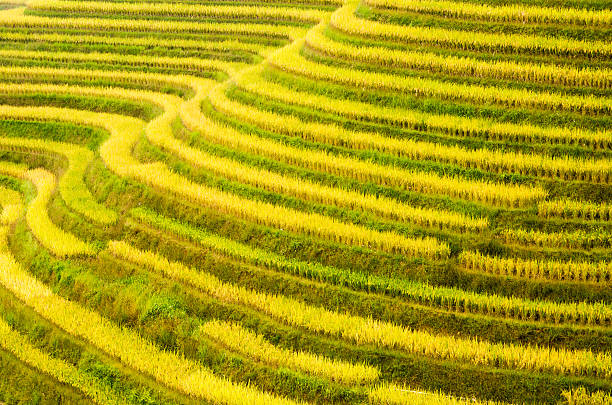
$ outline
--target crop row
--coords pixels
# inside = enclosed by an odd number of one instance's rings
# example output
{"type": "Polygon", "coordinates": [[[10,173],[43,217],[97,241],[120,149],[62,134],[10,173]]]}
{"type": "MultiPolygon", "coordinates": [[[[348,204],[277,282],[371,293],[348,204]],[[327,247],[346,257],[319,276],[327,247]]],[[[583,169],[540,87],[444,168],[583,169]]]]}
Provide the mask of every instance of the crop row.
{"type": "Polygon", "coordinates": [[[607,56],[612,55],[612,44],[602,42],[521,34],[505,34],[450,30],[442,28],[430,27],[406,26],[362,20],[354,15],[359,2],[351,0],[331,15],[331,26],[349,34],[369,37],[431,44],[437,46],[451,46],[466,50],[493,52],[497,51],[508,52],[524,52],[568,56],[584,56],[588,57],[607,56]]]}
{"type": "MultiPolygon", "coordinates": [[[[24,209],[24,202],[21,194],[17,191],[4,187],[0,186],[0,226],[10,224],[20,217],[24,209]]],[[[0,161],[0,173],[11,177],[22,178],[24,174],[27,170],[27,166],[18,165],[7,162],[0,161]]]]}
{"type": "MultiPolygon", "coordinates": [[[[22,213],[24,209],[23,203],[19,193],[13,190],[0,186],[0,225],[5,225],[14,222],[22,213]]],[[[0,172],[2,172],[1,168],[0,172]]]]}
{"type": "Polygon", "coordinates": [[[612,395],[609,394],[602,391],[589,392],[582,387],[563,392],[563,398],[567,401],[568,405],[612,405],[612,395]]]}
{"type": "Polygon", "coordinates": [[[580,180],[606,183],[612,180],[612,161],[607,159],[589,160],[570,157],[549,157],[538,154],[526,154],[518,152],[506,152],[497,150],[483,149],[470,150],[459,146],[448,146],[435,143],[396,138],[385,137],[377,133],[361,132],[345,129],[336,125],[304,121],[297,117],[265,111],[230,100],[225,95],[226,88],[219,86],[210,92],[209,99],[214,107],[225,114],[274,132],[300,136],[309,140],[360,149],[373,149],[416,160],[430,160],[455,164],[469,168],[477,168],[498,173],[507,172],[559,178],[566,180],[580,180]]]}
{"type": "Polygon", "coordinates": [[[325,26],[320,25],[306,33],[305,42],[307,46],[321,53],[337,58],[341,58],[376,64],[388,67],[415,69],[461,76],[499,79],[569,86],[602,88],[607,89],[612,86],[612,74],[609,69],[578,68],[548,64],[539,64],[506,60],[480,60],[476,58],[467,56],[442,55],[430,52],[391,49],[378,46],[358,46],[331,40],[324,34],[325,26]]]}
{"type": "Polygon", "coordinates": [[[517,242],[523,244],[540,247],[557,248],[581,249],[608,248],[612,247],[612,234],[603,229],[599,229],[587,232],[582,230],[561,232],[547,232],[515,228],[511,229],[506,229],[501,232],[502,237],[508,242],[517,242]]]}
{"type": "Polygon", "coordinates": [[[265,54],[269,53],[274,48],[261,44],[230,39],[213,41],[179,38],[166,38],[162,39],[153,37],[114,36],[83,34],[41,33],[29,32],[0,32],[0,40],[8,42],[37,42],[60,43],[83,44],[91,45],[134,46],[169,48],[208,50],[237,51],[265,54]]]}
{"type": "MultiPolygon", "coordinates": [[[[552,323],[571,322],[596,325],[609,323],[612,319],[612,313],[610,308],[598,304],[594,305],[583,303],[562,304],[543,301],[535,301],[469,292],[457,288],[435,287],[419,282],[383,276],[371,275],[309,262],[305,262],[287,258],[274,253],[251,247],[226,238],[211,234],[163,217],[153,212],[141,209],[135,209],[130,212],[131,216],[141,222],[162,230],[167,233],[172,233],[227,256],[275,270],[295,275],[303,276],[328,283],[345,286],[355,289],[400,296],[420,304],[453,311],[534,321],[544,321],[552,323]]],[[[464,255],[460,257],[465,263],[469,257],[464,255]]],[[[609,270],[603,277],[609,277],[609,270]]]]}
{"type": "Polygon", "coordinates": [[[60,29],[64,30],[71,29],[80,29],[104,32],[111,31],[128,31],[174,33],[191,33],[196,34],[207,33],[230,34],[239,34],[263,36],[273,38],[283,38],[290,39],[303,37],[304,29],[297,27],[276,24],[254,23],[236,23],[173,21],[138,19],[78,18],[53,18],[24,15],[22,9],[15,9],[12,13],[6,12],[0,14],[0,27],[42,29],[60,29]]]}
{"type": "Polygon", "coordinates": [[[0,50],[0,57],[8,58],[33,59],[66,63],[83,62],[90,62],[116,64],[120,64],[134,66],[147,66],[160,68],[181,69],[193,70],[201,72],[220,71],[227,73],[232,73],[241,65],[236,63],[228,62],[217,60],[209,60],[192,57],[180,58],[160,56],[156,56],[152,57],[148,56],[90,52],[86,53],[68,52],[35,51],[19,50],[0,50]]]}
{"type": "Polygon", "coordinates": [[[369,397],[372,402],[384,405],[475,405],[504,405],[504,403],[493,401],[484,401],[473,398],[459,398],[446,395],[442,393],[428,392],[394,384],[381,385],[370,392],[369,397]]]}
{"type": "Polygon", "coordinates": [[[119,257],[138,264],[171,278],[191,285],[220,300],[249,306],[290,325],[307,329],[313,332],[326,334],[359,344],[374,344],[378,346],[403,350],[420,355],[481,365],[498,366],[536,371],[547,371],[575,375],[591,375],[608,379],[612,374],[612,357],[606,353],[594,353],[590,351],[543,348],[531,346],[520,346],[431,334],[425,331],[413,330],[385,322],[311,306],[289,298],[249,290],[223,282],[213,276],[168,260],[154,253],[136,249],[124,243],[111,245],[112,253],[119,257]]]}
{"type": "Polygon", "coordinates": [[[232,18],[245,18],[283,20],[318,22],[329,13],[310,8],[256,6],[238,5],[213,5],[170,3],[146,3],[124,2],[119,3],[92,1],[32,0],[27,3],[28,9],[43,11],[58,11],[70,13],[99,13],[144,16],[172,16],[192,18],[207,18],[211,17],[232,18]]]}
{"type": "Polygon", "coordinates": [[[353,364],[306,352],[280,348],[270,343],[262,336],[243,328],[240,324],[215,320],[204,323],[197,330],[224,347],[270,365],[291,368],[346,384],[359,384],[370,383],[378,379],[379,371],[374,367],[363,364],[353,364]]]}
{"type": "Polygon", "coordinates": [[[434,97],[451,100],[462,100],[480,104],[499,104],[509,107],[536,108],[551,110],[562,110],[584,114],[600,114],[612,112],[612,107],[609,98],[588,96],[567,95],[542,91],[534,91],[527,89],[502,88],[498,87],[449,82],[426,78],[395,75],[387,73],[364,71],[350,68],[331,66],[311,61],[300,54],[300,49],[305,41],[299,40],[275,54],[270,63],[281,70],[316,80],[320,80],[357,87],[402,92],[421,97],[434,97]]]}
{"type": "Polygon", "coordinates": [[[366,0],[365,4],[379,8],[420,13],[439,15],[443,17],[471,19],[479,19],[496,22],[508,22],[558,24],[575,24],[589,26],[601,26],[606,27],[612,24],[612,13],[607,10],[592,10],[584,8],[551,7],[531,6],[520,4],[499,5],[479,4],[469,2],[442,0],[366,0]]]}
{"type": "Polygon", "coordinates": [[[478,118],[433,114],[412,110],[389,107],[381,107],[373,104],[350,100],[332,98],[328,96],[299,91],[261,78],[261,69],[257,69],[243,72],[233,78],[238,86],[248,91],[263,97],[275,99],[290,104],[295,104],[357,119],[377,121],[423,131],[441,132],[451,136],[482,136],[490,139],[523,142],[541,142],[555,144],[583,145],[595,148],[609,149],[612,145],[612,134],[608,131],[595,132],[576,128],[542,127],[526,124],[504,123],[478,118]]]}
{"type": "Polygon", "coordinates": [[[598,204],[586,201],[579,201],[568,199],[561,199],[559,200],[543,201],[538,204],[538,214],[546,218],[558,217],[566,219],[575,219],[597,221],[612,221],[612,205],[605,203],[598,204]]]}
{"type": "Polygon", "coordinates": [[[609,283],[612,279],[612,263],[583,261],[561,261],[557,260],[535,259],[507,258],[487,256],[477,252],[471,251],[463,251],[460,256],[460,261],[467,269],[477,271],[482,271],[493,274],[508,276],[514,276],[535,279],[549,279],[571,281],[578,281],[602,283],[609,283]]]}

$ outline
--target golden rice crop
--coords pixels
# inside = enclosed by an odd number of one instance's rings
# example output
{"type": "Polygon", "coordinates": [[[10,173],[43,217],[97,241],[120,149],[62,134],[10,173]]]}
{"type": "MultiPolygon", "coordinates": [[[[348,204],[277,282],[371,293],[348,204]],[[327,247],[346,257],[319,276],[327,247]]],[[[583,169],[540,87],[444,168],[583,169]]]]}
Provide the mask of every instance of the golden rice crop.
{"type": "Polygon", "coordinates": [[[28,170],[24,175],[25,178],[33,183],[36,188],[37,192],[35,199],[31,201],[27,208],[26,215],[26,220],[29,227],[36,238],[44,247],[60,257],[76,255],[93,255],[95,251],[94,247],[71,234],[57,227],[48,217],[47,208],[55,188],[55,177],[50,173],[41,169],[28,170]]]}
{"type": "MultiPolygon", "coordinates": [[[[0,186],[0,226],[10,224],[16,221],[21,216],[24,211],[24,207],[23,200],[19,192],[0,186]]],[[[1,168],[0,169],[0,173],[6,173],[1,168]]]]}
{"type": "Polygon", "coordinates": [[[557,248],[582,249],[603,248],[608,248],[612,247],[612,234],[605,230],[601,229],[587,232],[582,230],[561,232],[545,232],[534,230],[527,230],[520,228],[514,229],[505,229],[501,232],[501,236],[509,243],[516,242],[523,244],[540,247],[557,248]]]}
{"type": "Polygon", "coordinates": [[[285,20],[317,22],[329,13],[310,8],[263,6],[233,5],[216,5],[169,3],[155,3],[82,1],[42,0],[32,0],[27,3],[29,9],[48,11],[58,11],[70,13],[100,13],[143,16],[176,16],[192,18],[220,17],[225,18],[243,18],[285,20]]]}
{"type": "Polygon", "coordinates": [[[408,404],[413,405],[502,405],[502,403],[493,401],[481,401],[474,398],[459,398],[435,392],[430,392],[414,389],[404,386],[399,386],[395,384],[381,384],[370,391],[368,395],[370,402],[374,404],[389,405],[404,405],[408,404]]]}
{"type": "Polygon", "coordinates": [[[604,262],[578,261],[567,261],[544,259],[524,259],[515,257],[511,258],[504,258],[484,255],[478,252],[470,251],[463,251],[459,258],[462,264],[469,270],[482,271],[494,274],[505,275],[537,279],[549,279],[571,281],[579,281],[603,283],[609,283],[612,279],[612,263],[604,262]]]}
{"type": "Polygon", "coordinates": [[[600,56],[607,57],[612,54],[612,44],[601,41],[591,41],[559,37],[553,37],[523,34],[508,34],[450,30],[442,28],[399,25],[359,19],[354,13],[359,3],[355,0],[351,0],[331,15],[331,25],[340,30],[353,35],[359,35],[403,41],[426,43],[442,47],[450,45],[461,49],[492,52],[497,51],[507,52],[514,51],[529,53],[538,53],[569,56],[574,55],[582,55],[592,57],[600,56]]]}
{"type": "Polygon", "coordinates": [[[538,204],[538,215],[547,218],[558,217],[566,219],[574,219],[594,221],[608,221],[612,220],[612,204],[602,203],[594,203],[586,201],[579,201],[568,199],[557,199],[559,200],[543,201],[538,204]]]}
{"type": "MultiPolygon", "coordinates": [[[[96,403],[103,405],[126,404],[129,403],[119,399],[106,387],[99,384],[92,378],[82,373],[72,365],[60,359],[51,356],[35,347],[24,337],[10,327],[4,320],[0,318],[0,347],[16,356],[19,360],[38,370],[43,373],[48,374],[62,383],[70,385],[83,392],[96,403]]],[[[1,256],[6,253],[0,253],[1,256]]]]}
{"type": "Polygon", "coordinates": [[[585,8],[553,7],[532,6],[523,4],[493,5],[472,3],[461,1],[435,0],[365,0],[366,4],[374,7],[386,9],[399,10],[438,15],[445,17],[475,19],[480,19],[495,22],[512,22],[544,24],[575,24],[591,26],[609,26],[612,22],[612,13],[608,10],[593,10],[585,8]]]}
{"type": "Polygon", "coordinates": [[[596,353],[586,350],[572,350],[522,345],[495,343],[474,339],[432,334],[425,331],[414,330],[386,322],[308,305],[302,302],[279,295],[271,295],[246,289],[223,282],[211,275],[168,260],[152,252],[138,250],[123,242],[110,242],[109,249],[114,255],[138,264],[177,280],[187,283],[220,300],[249,306],[293,326],[303,327],[313,332],[326,334],[344,339],[358,344],[371,344],[408,351],[415,354],[482,365],[500,366],[535,371],[545,371],[573,375],[593,375],[605,378],[612,377],[612,355],[604,352],[596,353]]]}
{"type": "Polygon", "coordinates": [[[589,392],[583,387],[579,387],[567,391],[563,391],[563,397],[566,401],[568,405],[612,405],[612,396],[602,391],[589,392]]]}
{"type": "Polygon", "coordinates": [[[259,361],[278,367],[287,367],[332,380],[350,385],[368,383],[378,379],[379,371],[374,367],[363,364],[355,364],[330,358],[312,353],[281,348],[270,343],[262,336],[243,328],[240,324],[215,320],[204,323],[197,330],[226,348],[259,361]]]}

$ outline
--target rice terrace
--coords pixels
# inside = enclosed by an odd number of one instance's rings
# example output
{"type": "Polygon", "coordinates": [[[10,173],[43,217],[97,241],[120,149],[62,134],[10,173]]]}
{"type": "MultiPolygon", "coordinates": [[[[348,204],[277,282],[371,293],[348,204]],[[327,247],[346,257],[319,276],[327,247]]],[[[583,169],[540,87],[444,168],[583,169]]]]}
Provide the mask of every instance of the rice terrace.
{"type": "Polygon", "coordinates": [[[222,404],[226,405],[361,404],[489,404],[612,405],[612,1],[599,0],[0,0],[0,404],[222,404]]]}

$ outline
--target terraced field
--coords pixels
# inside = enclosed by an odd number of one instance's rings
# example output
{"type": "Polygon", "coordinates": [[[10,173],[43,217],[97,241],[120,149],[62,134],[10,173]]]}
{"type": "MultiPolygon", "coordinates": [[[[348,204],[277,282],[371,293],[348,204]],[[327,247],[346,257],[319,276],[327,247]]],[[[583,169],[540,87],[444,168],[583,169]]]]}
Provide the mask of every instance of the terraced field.
{"type": "Polygon", "coordinates": [[[612,5],[605,0],[251,0],[112,0],[0,0],[0,403],[197,404],[612,404],[612,5]]]}

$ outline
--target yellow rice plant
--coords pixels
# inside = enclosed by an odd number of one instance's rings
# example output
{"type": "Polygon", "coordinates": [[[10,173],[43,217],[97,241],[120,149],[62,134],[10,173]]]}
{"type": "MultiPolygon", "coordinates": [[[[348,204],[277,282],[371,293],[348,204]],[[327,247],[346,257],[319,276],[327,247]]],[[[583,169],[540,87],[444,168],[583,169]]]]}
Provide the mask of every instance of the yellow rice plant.
{"type": "MultiPolygon", "coordinates": [[[[10,224],[14,222],[23,214],[25,207],[21,195],[16,191],[0,186],[0,226],[10,224]]],[[[0,167],[0,173],[4,172],[0,167]]]]}
{"type": "Polygon", "coordinates": [[[162,350],[135,332],[118,326],[94,312],[56,295],[46,286],[23,270],[8,253],[1,253],[0,258],[0,284],[11,292],[40,315],[67,332],[87,341],[110,356],[115,357],[125,365],[150,376],[162,384],[191,396],[214,403],[230,405],[294,405],[298,402],[261,391],[253,387],[233,382],[222,377],[217,377],[208,369],[197,362],[189,360],[178,354],[162,350]]]}
{"type": "Polygon", "coordinates": [[[612,44],[601,41],[591,41],[558,37],[549,37],[536,35],[491,33],[468,31],[449,30],[444,28],[400,25],[360,19],[354,13],[359,3],[357,0],[351,0],[331,15],[331,26],[349,34],[378,38],[431,44],[435,46],[451,46],[466,50],[540,53],[566,56],[577,55],[609,57],[612,53],[612,44]]]}
{"type": "MultiPolygon", "coordinates": [[[[145,72],[138,72],[118,70],[99,70],[64,68],[38,67],[6,66],[0,66],[0,73],[4,78],[16,81],[31,81],[34,79],[54,82],[60,80],[90,82],[102,79],[133,85],[146,86],[156,85],[162,87],[168,86],[205,94],[214,85],[218,83],[214,80],[186,75],[175,74],[175,75],[145,72]]],[[[6,84],[4,87],[13,92],[19,92],[19,86],[6,84]]],[[[45,87],[40,87],[41,91],[45,87]]]]}
{"type": "Polygon", "coordinates": [[[161,39],[149,36],[143,36],[139,37],[131,36],[127,37],[111,36],[107,36],[102,34],[94,35],[75,35],[58,33],[12,32],[0,32],[0,41],[13,42],[46,42],[51,43],[55,42],[66,43],[95,45],[99,44],[108,45],[115,45],[138,46],[187,49],[233,51],[240,51],[263,54],[264,55],[269,53],[276,48],[256,43],[248,43],[233,39],[215,41],[188,39],[161,39]]]}
{"type": "Polygon", "coordinates": [[[270,131],[301,137],[311,141],[358,149],[372,149],[416,160],[429,160],[460,165],[469,168],[477,168],[498,173],[508,172],[574,180],[582,180],[596,182],[612,182],[612,159],[584,159],[567,156],[559,157],[550,157],[535,153],[527,154],[519,152],[492,150],[484,148],[471,150],[460,146],[449,146],[436,143],[384,136],[377,133],[348,130],[337,125],[305,121],[297,117],[263,110],[228,99],[225,94],[226,86],[218,86],[210,92],[209,99],[214,107],[225,114],[256,125],[270,131]]]}
{"type": "Polygon", "coordinates": [[[33,59],[66,63],[83,62],[88,62],[116,64],[135,66],[145,65],[160,68],[195,70],[200,72],[219,71],[232,74],[239,68],[245,65],[238,63],[192,57],[179,58],[173,57],[157,56],[153,57],[147,56],[110,53],[87,52],[89,53],[69,52],[34,51],[22,50],[9,50],[0,50],[0,57],[22,59],[33,59]]]}
{"type": "Polygon", "coordinates": [[[390,323],[346,313],[335,312],[319,307],[311,306],[299,301],[279,295],[270,295],[225,283],[213,276],[175,262],[169,262],[166,258],[151,252],[139,250],[123,242],[110,242],[108,250],[116,256],[138,264],[176,280],[189,284],[222,301],[249,306],[292,326],[301,327],[316,333],[333,336],[358,344],[373,344],[384,347],[402,350],[419,355],[480,365],[511,368],[541,372],[545,371],[571,375],[590,375],[606,378],[612,377],[612,355],[604,352],[595,353],[588,350],[573,350],[523,345],[495,343],[474,339],[432,334],[425,331],[414,330],[390,323]]]}
{"type": "Polygon", "coordinates": [[[543,201],[538,204],[538,215],[547,218],[559,217],[566,219],[574,219],[592,221],[608,221],[612,220],[612,204],[604,203],[594,203],[586,201],[580,201],[568,199],[558,199],[560,200],[543,201]]]}
{"type": "MultiPolygon", "coordinates": [[[[24,210],[24,203],[21,195],[19,192],[0,186],[0,229],[4,229],[3,225],[9,225],[16,221],[22,214],[24,210]]],[[[0,161],[0,174],[11,177],[22,178],[28,169],[26,165],[15,164],[10,162],[0,161]]],[[[2,240],[2,236],[0,233],[0,240],[2,240]]]]}
{"type": "Polygon", "coordinates": [[[269,63],[281,70],[309,78],[362,88],[389,90],[411,94],[421,97],[435,97],[443,99],[463,100],[478,104],[498,104],[510,107],[537,108],[551,110],[562,110],[586,114],[612,114],[612,103],[608,97],[602,97],[575,95],[568,95],[544,91],[535,91],[528,89],[501,88],[494,86],[487,86],[476,84],[467,84],[443,81],[429,78],[404,76],[328,65],[309,60],[299,53],[305,40],[298,40],[274,54],[269,63]]]}
{"type": "Polygon", "coordinates": [[[532,230],[518,229],[506,229],[501,232],[501,236],[509,243],[518,243],[532,246],[550,248],[588,249],[597,248],[608,248],[612,247],[612,234],[604,230],[595,230],[587,232],[583,230],[563,232],[545,232],[532,230]]]}
{"type": "Polygon", "coordinates": [[[363,364],[354,364],[302,351],[295,351],[278,347],[266,341],[264,337],[244,328],[239,324],[214,320],[205,323],[199,327],[198,331],[219,344],[233,351],[267,364],[277,367],[285,367],[297,370],[345,384],[349,385],[366,384],[378,379],[379,371],[374,367],[363,364]]]}
{"type": "Polygon", "coordinates": [[[77,255],[93,255],[95,251],[94,247],[71,234],[57,227],[49,218],[47,212],[47,206],[51,199],[55,186],[55,177],[50,173],[41,169],[28,170],[24,175],[25,178],[33,183],[37,190],[37,194],[33,201],[28,205],[26,215],[26,221],[30,229],[38,241],[47,249],[57,256],[62,257],[77,255]]]}
{"type": "Polygon", "coordinates": [[[305,29],[300,27],[290,26],[284,26],[280,24],[253,23],[172,21],[162,20],[138,19],[79,18],[63,18],[32,16],[23,14],[24,8],[19,8],[8,12],[0,13],[0,27],[15,28],[48,29],[59,29],[63,30],[72,29],[90,30],[103,32],[112,31],[128,31],[174,33],[190,33],[194,34],[207,33],[256,35],[274,38],[280,38],[295,39],[303,37],[305,29]]]}
{"type": "Polygon", "coordinates": [[[217,5],[170,3],[155,3],[83,1],[43,0],[30,0],[27,5],[29,9],[35,10],[74,13],[98,13],[143,16],[174,16],[192,18],[208,18],[212,17],[223,18],[235,18],[272,19],[276,21],[283,20],[317,22],[330,13],[312,8],[237,5],[217,5]]]}
{"type": "MultiPolygon", "coordinates": [[[[119,399],[107,388],[101,385],[89,376],[83,374],[76,368],[72,365],[60,359],[52,357],[35,347],[23,336],[14,330],[2,319],[0,319],[0,348],[11,353],[22,362],[37,370],[50,376],[62,383],[67,384],[81,391],[96,403],[103,405],[127,404],[128,403],[119,399]]],[[[0,256],[6,254],[0,252],[0,256]]]]}
{"type": "Polygon", "coordinates": [[[543,127],[526,124],[503,123],[485,119],[463,117],[451,115],[432,114],[387,106],[383,107],[364,102],[332,98],[328,96],[293,90],[282,85],[267,81],[260,76],[262,68],[255,68],[240,73],[232,78],[240,88],[261,96],[278,100],[286,103],[304,106],[360,120],[372,120],[422,131],[426,130],[440,132],[452,136],[483,136],[488,139],[524,142],[541,142],[553,144],[566,144],[608,149],[612,146],[612,134],[609,130],[593,131],[577,128],[543,127]]]}
{"type": "Polygon", "coordinates": [[[576,261],[565,261],[545,259],[537,259],[507,258],[487,256],[475,251],[463,251],[459,257],[460,262],[469,270],[480,271],[503,276],[514,276],[535,279],[548,279],[568,281],[579,281],[601,283],[609,283],[612,279],[612,263],[604,262],[576,261]]]}
{"type": "Polygon", "coordinates": [[[435,0],[366,0],[365,4],[378,8],[438,15],[445,17],[469,19],[478,19],[495,22],[513,22],[543,24],[571,24],[601,27],[609,27],[612,23],[612,13],[608,10],[593,10],[585,8],[551,7],[533,6],[521,4],[496,5],[478,4],[461,1],[435,0]]]}
{"type": "Polygon", "coordinates": [[[563,391],[564,404],[571,405],[612,405],[612,395],[601,391],[588,392],[584,387],[579,387],[567,391],[563,391]]]}
{"type": "Polygon", "coordinates": [[[438,72],[462,76],[503,79],[528,82],[560,84],[567,86],[585,86],[607,89],[612,86],[612,72],[608,69],[577,68],[550,64],[540,64],[511,61],[480,60],[472,57],[447,55],[440,55],[432,52],[398,50],[375,46],[358,46],[332,40],[324,35],[325,25],[320,25],[307,32],[304,44],[320,53],[339,58],[350,59],[368,63],[373,63],[391,67],[402,67],[412,69],[421,69],[430,72],[438,72]]]}
{"type": "Polygon", "coordinates": [[[373,389],[367,394],[371,404],[390,405],[503,405],[503,403],[494,401],[481,401],[474,398],[459,398],[440,393],[417,390],[404,386],[399,386],[395,384],[381,384],[373,389]]]}

